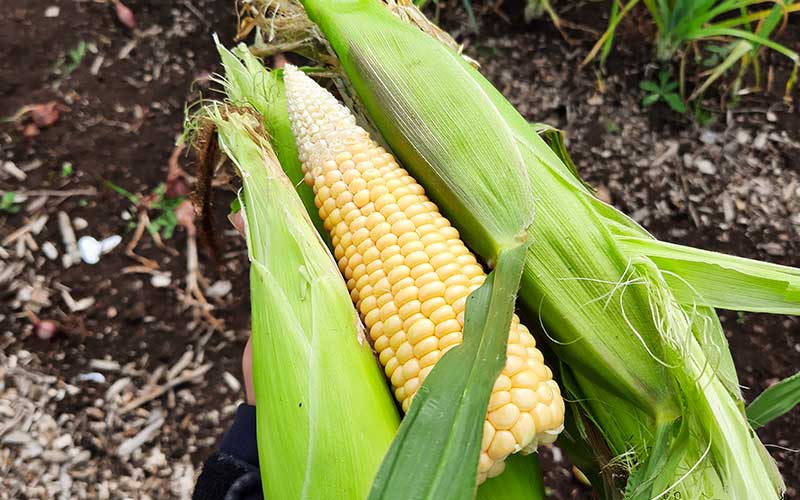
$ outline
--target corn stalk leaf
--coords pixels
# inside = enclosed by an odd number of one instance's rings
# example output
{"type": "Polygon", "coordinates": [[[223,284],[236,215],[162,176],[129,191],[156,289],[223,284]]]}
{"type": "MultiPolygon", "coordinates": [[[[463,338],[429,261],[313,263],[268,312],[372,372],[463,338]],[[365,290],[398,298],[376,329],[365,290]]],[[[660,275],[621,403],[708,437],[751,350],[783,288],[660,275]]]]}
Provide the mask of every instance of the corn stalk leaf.
{"type": "Polygon", "coordinates": [[[463,343],[447,352],[437,363],[418,391],[376,476],[369,496],[369,500],[409,499],[461,500],[475,497],[476,479],[483,425],[492,388],[505,363],[505,351],[514,302],[528,245],[524,243],[500,254],[495,270],[489,274],[484,284],[473,292],[467,300],[463,343]]]}
{"type": "Polygon", "coordinates": [[[789,412],[800,403],[800,371],[763,391],[747,408],[747,417],[754,429],[764,426],[773,420],[789,412]]]}

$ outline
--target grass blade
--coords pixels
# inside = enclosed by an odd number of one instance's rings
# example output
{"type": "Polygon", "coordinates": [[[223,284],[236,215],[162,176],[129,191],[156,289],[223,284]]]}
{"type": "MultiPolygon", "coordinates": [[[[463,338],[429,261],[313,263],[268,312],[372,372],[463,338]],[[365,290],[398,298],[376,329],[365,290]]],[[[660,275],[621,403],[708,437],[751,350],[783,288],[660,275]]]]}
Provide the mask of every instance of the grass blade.
{"type": "Polygon", "coordinates": [[[764,426],[773,420],[787,413],[800,403],[800,371],[763,391],[747,408],[747,417],[754,429],[764,426]]]}

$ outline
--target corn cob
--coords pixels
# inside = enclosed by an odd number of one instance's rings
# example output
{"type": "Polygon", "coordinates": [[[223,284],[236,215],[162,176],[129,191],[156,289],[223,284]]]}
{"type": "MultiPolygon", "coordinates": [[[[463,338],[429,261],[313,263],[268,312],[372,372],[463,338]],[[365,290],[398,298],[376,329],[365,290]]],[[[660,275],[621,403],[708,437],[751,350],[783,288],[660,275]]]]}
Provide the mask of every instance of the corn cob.
{"type": "MultiPolygon", "coordinates": [[[[317,207],[325,227],[331,234],[335,255],[357,308],[360,312],[403,409],[407,411],[415,393],[442,354],[462,341],[465,303],[470,292],[482,284],[486,275],[474,256],[461,241],[457,231],[425,195],[422,187],[359,125],[349,110],[302,72],[287,65],[285,76],[289,115],[307,181],[313,188],[317,207]]],[[[479,482],[501,473],[506,456],[518,451],[533,452],[538,444],[552,442],[563,424],[564,404],[559,390],[530,333],[515,315],[509,332],[506,368],[495,383],[485,423],[478,475],[479,482]]]]}

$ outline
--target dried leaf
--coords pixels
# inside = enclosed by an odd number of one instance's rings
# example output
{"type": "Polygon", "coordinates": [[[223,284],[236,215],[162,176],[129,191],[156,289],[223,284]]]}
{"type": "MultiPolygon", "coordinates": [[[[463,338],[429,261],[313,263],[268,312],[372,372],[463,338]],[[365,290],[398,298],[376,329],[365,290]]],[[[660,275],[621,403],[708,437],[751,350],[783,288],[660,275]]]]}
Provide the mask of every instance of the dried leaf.
{"type": "Polygon", "coordinates": [[[40,128],[48,127],[54,124],[59,120],[60,114],[58,108],[58,104],[55,100],[50,102],[37,104],[32,105],[30,109],[32,118],[35,125],[40,128]]]}

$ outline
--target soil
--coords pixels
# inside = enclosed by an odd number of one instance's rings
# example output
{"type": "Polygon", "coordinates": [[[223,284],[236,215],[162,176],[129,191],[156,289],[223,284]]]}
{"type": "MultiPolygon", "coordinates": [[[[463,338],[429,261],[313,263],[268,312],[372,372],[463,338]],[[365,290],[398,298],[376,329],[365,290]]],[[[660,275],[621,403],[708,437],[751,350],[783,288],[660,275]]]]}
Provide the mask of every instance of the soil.
{"type": "MultiPolygon", "coordinates": [[[[26,105],[57,101],[58,121],[33,133],[30,117],[0,125],[0,165],[8,161],[26,173],[22,180],[0,167],[0,191],[28,195],[16,214],[0,211],[0,241],[43,214],[49,216],[43,229],[25,243],[2,243],[5,264],[25,263],[14,276],[0,283],[0,341],[7,376],[17,367],[49,377],[57,391],[43,399],[57,425],[54,436],[70,434],[73,449],[90,453],[70,469],[51,463],[43,481],[37,469],[4,469],[0,498],[46,498],[66,487],[58,471],[69,471],[68,496],[104,497],[103,490],[153,499],[184,496],[205,457],[210,454],[243,395],[229,378],[241,379],[240,356],[248,334],[249,312],[246,252],[237,234],[218,225],[223,249],[218,260],[201,250],[200,268],[211,309],[201,307],[187,295],[187,229],[180,224],[161,249],[145,231],[135,253],[154,261],[158,269],[140,273],[140,263],[124,253],[142,208],[109,187],[111,183],[141,197],[165,181],[186,105],[212,93],[208,77],[220,68],[210,35],[216,31],[224,43],[231,44],[237,16],[231,2],[211,0],[127,1],[138,27],[132,30],[120,21],[111,2],[67,2],[7,0],[0,23],[0,116],[9,117],[26,105]],[[50,241],[64,254],[57,212],[88,222],[76,235],[100,238],[118,234],[124,242],[94,265],[78,264],[66,268],[44,256],[40,246],[50,241]],[[169,382],[167,371],[189,352],[188,370],[212,363],[208,372],[123,415],[120,408],[152,388],[169,382]],[[119,457],[119,446],[160,416],[164,419],[157,433],[129,456],[119,457]],[[59,324],[59,333],[50,340],[39,339],[27,309],[59,324]],[[65,286],[73,299],[95,298],[90,307],[73,313],[62,293],[65,286]],[[42,198],[35,191],[88,190],[95,193],[42,198]],[[85,53],[68,76],[69,52],[85,42],[85,53]],[[108,390],[124,377],[131,380],[117,395],[108,390]],[[94,360],[114,361],[119,368],[105,371],[94,360]],[[103,374],[103,381],[86,381],[87,373],[103,374]],[[210,329],[208,313],[224,324],[210,329]],[[209,293],[230,283],[232,293],[209,293]]],[[[482,65],[482,70],[529,120],[549,123],[566,131],[569,149],[583,177],[606,199],[633,216],[659,239],[800,267],[800,119],[796,104],[784,104],[782,88],[792,66],[774,53],[763,54],[762,70],[774,76],[770,91],[745,95],[721,112],[722,95],[711,94],[702,102],[712,119],[707,125],[671,112],[663,103],[642,107],[639,83],[657,73],[641,23],[634,19],[622,25],[616,48],[602,72],[594,65],[578,68],[597,36],[583,29],[567,29],[568,43],[548,20],[522,21],[522,4],[504,4],[500,10],[476,3],[481,33],[474,35],[459,7],[442,2],[440,20],[482,65]]],[[[800,365],[800,321],[796,317],[720,312],[747,401],[775,382],[794,373],[800,365]]],[[[758,431],[787,480],[788,498],[800,498],[800,440],[800,410],[795,409],[758,431]]],[[[554,498],[590,498],[590,491],[576,480],[565,456],[556,448],[542,453],[548,488],[554,498]]],[[[600,33],[608,17],[600,2],[574,2],[560,13],[572,23],[600,33]]],[[[800,47],[800,20],[796,15],[778,40],[790,47],[800,47]]],[[[223,221],[233,195],[225,189],[214,190],[217,221],[223,221]]],[[[178,162],[191,174],[192,164],[183,153],[178,162]]],[[[155,206],[148,211],[152,220],[161,214],[155,206]]],[[[15,456],[4,443],[2,457],[15,456]]],[[[16,381],[15,397],[26,393],[16,381]]]]}

